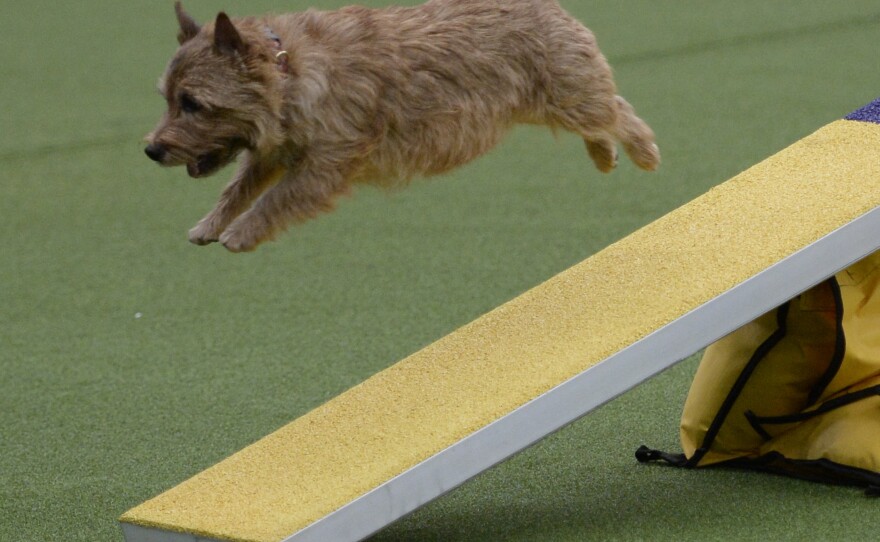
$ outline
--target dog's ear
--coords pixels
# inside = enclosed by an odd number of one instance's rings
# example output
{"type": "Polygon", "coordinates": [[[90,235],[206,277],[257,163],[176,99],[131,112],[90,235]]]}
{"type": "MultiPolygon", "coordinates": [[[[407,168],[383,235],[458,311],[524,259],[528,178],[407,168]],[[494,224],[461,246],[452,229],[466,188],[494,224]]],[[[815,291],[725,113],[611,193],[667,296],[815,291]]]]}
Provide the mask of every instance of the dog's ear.
{"type": "Polygon", "coordinates": [[[174,7],[180,27],[177,37],[178,41],[181,45],[195,37],[200,32],[200,27],[190,15],[185,12],[180,1],[176,1],[174,7]]]}
{"type": "Polygon", "coordinates": [[[217,17],[215,24],[214,50],[222,54],[232,56],[236,54],[244,55],[247,51],[247,46],[228,16],[224,12],[220,12],[217,17]]]}

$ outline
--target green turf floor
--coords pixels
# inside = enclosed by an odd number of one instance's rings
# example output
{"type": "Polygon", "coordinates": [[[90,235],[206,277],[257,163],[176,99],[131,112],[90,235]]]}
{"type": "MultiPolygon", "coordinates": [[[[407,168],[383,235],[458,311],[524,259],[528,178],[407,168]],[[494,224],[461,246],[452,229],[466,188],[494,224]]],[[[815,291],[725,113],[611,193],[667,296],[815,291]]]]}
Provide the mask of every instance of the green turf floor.
{"type": "MultiPolygon", "coordinates": [[[[163,111],[154,85],[176,43],[171,2],[31,1],[4,4],[0,21],[0,372],[0,541],[120,541],[116,519],[122,512],[214,463],[403,357],[880,94],[876,52],[880,38],[880,8],[874,0],[764,2],[568,0],[564,4],[593,29],[615,69],[621,91],[656,130],[665,161],[659,173],[646,175],[626,163],[608,177],[594,171],[576,137],[520,128],[493,154],[455,173],[390,195],[363,188],[336,211],[244,256],[187,244],[185,231],[208,210],[229,173],[196,183],[181,170],[160,170],[143,156],[141,139],[163,111]]],[[[677,420],[697,360],[687,361],[379,534],[376,541],[791,540],[866,540],[876,538],[877,503],[850,490],[762,475],[716,470],[689,472],[635,463],[633,452],[641,443],[677,450],[677,420]]],[[[190,0],[187,7],[201,20],[223,7],[234,14],[307,7],[305,1],[190,0]]]]}

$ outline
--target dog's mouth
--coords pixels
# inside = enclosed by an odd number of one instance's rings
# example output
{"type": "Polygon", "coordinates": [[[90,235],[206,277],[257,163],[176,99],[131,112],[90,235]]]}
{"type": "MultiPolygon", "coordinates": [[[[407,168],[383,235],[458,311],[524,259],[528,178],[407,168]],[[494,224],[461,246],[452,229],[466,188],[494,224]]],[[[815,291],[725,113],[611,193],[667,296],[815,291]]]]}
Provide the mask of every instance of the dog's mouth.
{"type": "Polygon", "coordinates": [[[203,178],[211,175],[232,161],[242,149],[246,147],[246,142],[242,139],[233,139],[226,147],[210,152],[198,156],[196,160],[186,163],[187,172],[191,178],[203,178]]]}
{"type": "Polygon", "coordinates": [[[199,178],[208,176],[220,169],[224,162],[222,158],[222,151],[217,151],[200,156],[196,161],[187,163],[186,167],[188,175],[193,178],[199,178]]]}

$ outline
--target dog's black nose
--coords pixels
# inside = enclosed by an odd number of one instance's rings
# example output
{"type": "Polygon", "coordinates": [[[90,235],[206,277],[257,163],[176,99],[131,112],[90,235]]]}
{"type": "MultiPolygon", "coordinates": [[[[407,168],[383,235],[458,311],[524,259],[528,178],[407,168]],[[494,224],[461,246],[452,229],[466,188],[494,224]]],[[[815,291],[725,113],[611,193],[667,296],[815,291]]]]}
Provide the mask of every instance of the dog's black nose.
{"type": "Polygon", "coordinates": [[[166,152],[164,146],[157,144],[149,144],[145,149],[145,154],[151,159],[157,162],[161,162],[165,156],[166,152]]]}

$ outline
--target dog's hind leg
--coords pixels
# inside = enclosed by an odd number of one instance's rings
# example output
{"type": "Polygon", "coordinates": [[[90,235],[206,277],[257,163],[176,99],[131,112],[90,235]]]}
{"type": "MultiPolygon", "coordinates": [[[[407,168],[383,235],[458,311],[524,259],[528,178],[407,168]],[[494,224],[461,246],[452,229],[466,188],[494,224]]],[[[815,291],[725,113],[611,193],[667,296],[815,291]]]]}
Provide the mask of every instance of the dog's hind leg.
{"type": "Polygon", "coordinates": [[[214,209],[196,224],[189,232],[189,241],[195,244],[204,245],[218,241],[222,233],[238,216],[249,208],[255,199],[261,195],[281,174],[283,170],[280,166],[257,161],[252,155],[246,152],[233,179],[223,191],[214,209]]]}
{"type": "Polygon", "coordinates": [[[618,156],[616,142],[612,139],[607,137],[593,136],[583,136],[587,149],[589,155],[598,169],[603,173],[607,173],[613,170],[617,164],[618,156]]]}
{"type": "Polygon", "coordinates": [[[548,40],[550,54],[547,58],[546,75],[539,86],[546,89],[547,98],[540,115],[547,124],[562,127],[583,137],[589,154],[598,169],[603,172],[610,172],[618,162],[616,146],[619,141],[634,163],[642,169],[653,170],[659,165],[659,153],[650,127],[636,115],[631,105],[618,95],[611,68],[600,51],[592,33],[566,15],[559,24],[560,28],[569,30],[558,35],[552,34],[548,40]]]}
{"type": "Polygon", "coordinates": [[[660,159],[658,146],[654,143],[654,135],[650,127],[636,115],[631,105],[621,97],[613,94],[602,100],[593,99],[555,110],[551,122],[581,135],[585,142],[588,153],[598,169],[604,173],[610,172],[617,164],[617,142],[621,143],[626,153],[638,167],[651,171],[658,167],[660,159]]]}
{"type": "Polygon", "coordinates": [[[598,170],[604,173],[608,173],[616,167],[618,160],[617,144],[618,140],[616,125],[617,119],[617,106],[610,94],[609,99],[597,99],[593,96],[590,100],[553,108],[548,124],[552,125],[560,125],[567,130],[579,134],[584,140],[588,153],[598,170]]]}
{"type": "Polygon", "coordinates": [[[653,171],[659,166],[660,160],[659,149],[655,142],[655,136],[650,127],[640,118],[636,114],[633,107],[623,98],[619,95],[614,98],[617,105],[617,115],[615,129],[615,134],[622,144],[625,151],[635,164],[644,170],[653,171]]]}

